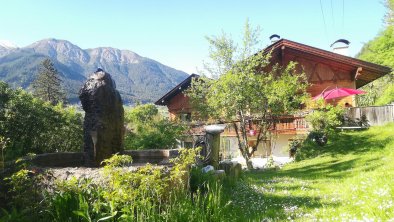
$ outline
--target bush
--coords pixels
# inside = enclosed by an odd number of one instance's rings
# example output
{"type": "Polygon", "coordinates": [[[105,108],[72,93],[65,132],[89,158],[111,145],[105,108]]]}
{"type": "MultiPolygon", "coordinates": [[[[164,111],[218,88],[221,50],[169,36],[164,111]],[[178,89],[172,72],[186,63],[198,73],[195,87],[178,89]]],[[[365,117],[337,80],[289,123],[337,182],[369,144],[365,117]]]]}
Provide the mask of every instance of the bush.
{"type": "Polygon", "coordinates": [[[297,150],[297,152],[295,156],[295,160],[298,161],[299,161],[315,157],[323,153],[324,150],[323,150],[321,146],[317,145],[315,141],[309,139],[305,139],[297,150]]]}
{"type": "MultiPolygon", "coordinates": [[[[226,180],[216,180],[212,175],[202,174],[200,168],[192,168],[200,149],[181,149],[179,156],[172,161],[174,165],[171,169],[154,167],[150,164],[135,171],[123,167],[129,165],[131,160],[129,156],[117,155],[105,161],[103,180],[95,181],[88,179],[79,179],[73,178],[63,181],[58,181],[46,191],[42,189],[39,197],[31,201],[26,201],[24,207],[17,207],[11,204],[4,210],[0,211],[0,220],[11,221],[100,221],[169,221],[180,222],[187,221],[191,222],[238,221],[261,221],[261,208],[253,206],[249,193],[254,190],[243,181],[239,181],[235,184],[226,183],[226,180]],[[192,186],[196,188],[192,192],[184,186],[190,174],[192,186]],[[33,205],[38,207],[33,211],[26,212],[24,209],[33,205]],[[240,201],[235,200],[239,195],[243,196],[240,201]],[[242,192],[240,187],[250,188],[242,192]]],[[[26,191],[23,195],[29,195],[26,191]]],[[[14,203],[13,200],[7,203],[14,203]]]]}
{"type": "Polygon", "coordinates": [[[335,127],[336,127],[342,124],[343,117],[344,113],[344,109],[339,106],[334,106],[330,104],[325,104],[323,100],[319,100],[314,104],[314,108],[313,112],[306,116],[306,120],[308,121],[311,126],[313,130],[308,137],[308,139],[312,140],[318,144],[322,146],[326,144],[328,139],[329,135],[335,132],[335,127]]]}
{"type": "Polygon", "coordinates": [[[330,104],[324,104],[324,101],[321,100],[316,102],[316,107],[313,111],[313,112],[308,115],[307,115],[306,119],[311,125],[314,131],[321,132],[328,134],[333,131],[334,131],[335,127],[341,125],[342,121],[341,120],[343,119],[344,109],[339,106],[334,106],[330,104]]]}
{"type": "Polygon", "coordinates": [[[0,136],[9,139],[5,152],[5,160],[12,160],[30,153],[36,153],[68,151],[80,151],[83,141],[82,115],[77,112],[75,108],[63,108],[62,103],[55,106],[34,97],[21,89],[11,89],[5,82],[0,82],[0,136]]]}
{"type": "Polygon", "coordinates": [[[321,131],[313,131],[311,132],[310,132],[307,138],[307,139],[316,143],[317,145],[322,146],[326,145],[328,141],[327,134],[321,131]]]}
{"type": "Polygon", "coordinates": [[[60,181],[47,192],[38,192],[34,197],[28,192],[34,180],[29,170],[19,171],[10,177],[10,183],[13,196],[7,210],[0,211],[0,218],[9,221],[28,221],[33,218],[37,221],[170,221],[194,221],[198,222],[211,221],[238,221],[237,216],[231,209],[230,203],[223,193],[223,185],[211,179],[198,180],[203,184],[198,186],[193,195],[184,187],[190,167],[195,161],[200,149],[181,149],[180,154],[173,162],[175,166],[169,170],[148,165],[141,167],[135,172],[123,167],[131,162],[130,156],[116,155],[105,161],[104,174],[105,181],[95,182],[89,179],[82,179],[78,180],[74,178],[64,181],[60,181]],[[27,211],[24,209],[32,209],[34,205],[34,210],[27,211]]]}
{"type": "Polygon", "coordinates": [[[141,150],[146,149],[154,149],[173,148],[177,144],[177,140],[181,137],[186,127],[181,124],[169,121],[169,120],[162,117],[159,113],[157,108],[152,104],[147,104],[145,105],[140,105],[130,110],[126,110],[125,115],[125,122],[127,130],[125,137],[125,149],[141,150]]]}

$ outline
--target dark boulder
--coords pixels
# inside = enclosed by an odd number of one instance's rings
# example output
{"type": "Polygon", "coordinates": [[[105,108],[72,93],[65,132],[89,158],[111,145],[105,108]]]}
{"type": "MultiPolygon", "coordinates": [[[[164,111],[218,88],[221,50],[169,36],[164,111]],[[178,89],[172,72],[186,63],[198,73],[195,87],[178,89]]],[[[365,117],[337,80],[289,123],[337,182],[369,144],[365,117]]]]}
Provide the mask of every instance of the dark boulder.
{"type": "Polygon", "coordinates": [[[116,86],[110,74],[100,69],[99,69],[90,76],[80,91],[79,97],[85,112],[84,125],[84,151],[86,154],[87,165],[94,166],[100,165],[101,161],[112,156],[112,154],[123,151],[124,118],[124,113],[122,101],[119,93],[116,89],[116,86]]]}

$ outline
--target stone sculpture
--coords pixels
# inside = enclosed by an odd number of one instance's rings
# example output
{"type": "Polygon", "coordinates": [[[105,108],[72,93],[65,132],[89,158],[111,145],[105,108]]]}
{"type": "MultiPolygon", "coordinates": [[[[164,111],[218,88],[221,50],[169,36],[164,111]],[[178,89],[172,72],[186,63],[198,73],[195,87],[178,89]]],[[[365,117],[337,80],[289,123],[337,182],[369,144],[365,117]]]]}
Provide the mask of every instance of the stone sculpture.
{"type": "Polygon", "coordinates": [[[102,160],[111,157],[112,154],[123,151],[124,118],[124,113],[122,101],[119,93],[116,89],[116,86],[110,74],[100,69],[99,69],[90,76],[80,91],[79,96],[85,113],[84,124],[84,151],[86,155],[86,165],[93,166],[99,166],[102,160]]]}

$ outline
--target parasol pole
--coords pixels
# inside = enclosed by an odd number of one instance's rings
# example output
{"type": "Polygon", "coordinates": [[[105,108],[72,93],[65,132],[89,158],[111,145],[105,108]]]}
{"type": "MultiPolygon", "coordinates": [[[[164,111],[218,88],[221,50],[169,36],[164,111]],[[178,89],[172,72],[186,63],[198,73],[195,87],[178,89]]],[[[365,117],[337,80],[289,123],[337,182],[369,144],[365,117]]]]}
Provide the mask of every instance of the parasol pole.
{"type": "MultiPolygon", "coordinates": [[[[327,86],[320,94],[324,100],[324,92],[330,87],[332,86],[327,86]]],[[[337,85],[336,88],[338,88],[337,85]]]]}

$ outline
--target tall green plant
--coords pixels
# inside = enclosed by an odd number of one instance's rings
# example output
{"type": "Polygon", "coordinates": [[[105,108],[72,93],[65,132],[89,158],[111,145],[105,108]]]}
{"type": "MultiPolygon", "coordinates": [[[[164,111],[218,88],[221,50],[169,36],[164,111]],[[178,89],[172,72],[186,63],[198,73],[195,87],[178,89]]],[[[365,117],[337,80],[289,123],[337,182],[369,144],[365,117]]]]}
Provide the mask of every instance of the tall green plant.
{"type": "MultiPolygon", "coordinates": [[[[385,29],[380,33],[372,40],[366,43],[358,54],[357,57],[360,59],[379,64],[390,67],[390,68],[394,69],[394,25],[393,21],[394,9],[394,0],[386,0],[386,5],[387,11],[385,19],[385,29]]],[[[367,94],[357,96],[357,103],[359,106],[384,105],[394,101],[394,93],[393,95],[392,90],[394,83],[394,72],[370,83],[361,88],[368,92],[367,94]],[[382,96],[385,99],[381,99],[382,96]]]]}
{"type": "Polygon", "coordinates": [[[125,120],[127,128],[125,139],[125,149],[134,149],[138,150],[147,149],[155,149],[172,148],[177,144],[177,140],[182,136],[185,126],[180,123],[172,122],[160,115],[157,108],[152,104],[146,104],[137,106],[130,110],[126,110],[125,115],[125,120]]]}
{"type": "MultiPolygon", "coordinates": [[[[180,149],[180,155],[173,161],[173,167],[169,169],[156,167],[148,165],[133,171],[126,167],[130,164],[131,157],[123,155],[116,155],[105,161],[104,173],[102,180],[96,181],[92,179],[77,179],[73,177],[67,180],[57,181],[44,196],[36,200],[24,201],[22,208],[11,207],[0,213],[0,219],[19,221],[67,221],[73,222],[88,221],[134,221],[138,222],[151,221],[170,221],[181,222],[185,221],[198,222],[223,221],[246,221],[250,218],[250,214],[243,214],[247,202],[241,207],[231,202],[229,193],[237,197],[232,188],[217,180],[211,180],[198,189],[192,195],[186,187],[188,171],[198,155],[200,149],[180,149]],[[23,209],[34,205],[38,207],[33,211],[25,212],[23,209]]],[[[13,176],[16,187],[27,187],[32,184],[30,180],[25,183],[25,179],[29,179],[29,172],[22,171],[13,176]]],[[[28,198],[32,198],[27,189],[23,193],[28,198]]]]}
{"type": "Polygon", "coordinates": [[[307,95],[305,91],[307,86],[305,75],[302,73],[296,73],[295,68],[295,63],[291,63],[284,68],[274,64],[269,70],[267,66],[270,62],[270,54],[264,53],[263,51],[257,52],[257,48],[259,33],[259,28],[252,29],[247,21],[245,26],[242,44],[240,49],[233,45],[232,40],[228,40],[226,36],[213,37],[208,39],[211,45],[210,58],[214,61],[213,64],[218,66],[207,70],[214,76],[218,76],[217,79],[202,78],[194,80],[188,93],[187,94],[191,99],[192,106],[197,110],[202,118],[211,118],[217,121],[232,122],[237,136],[239,149],[246,160],[249,168],[253,167],[248,160],[256,149],[260,142],[268,136],[269,129],[273,127],[280,116],[285,114],[289,114],[300,107],[305,100],[307,95]],[[255,129],[258,133],[257,137],[257,141],[252,150],[249,150],[248,141],[248,125],[255,124],[255,129]],[[220,75],[216,74],[221,71],[220,75]]]}
{"type": "Polygon", "coordinates": [[[82,128],[82,115],[77,112],[75,108],[63,108],[62,103],[55,106],[43,101],[20,89],[11,89],[6,83],[0,83],[0,105],[3,109],[0,109],[0,135],[10,139],[5,153],[5,159],[8,160],[14,159],[32,152],[37,154],[45,152],[70,151],[80,151],[83,137],[82,128]]]}
{"type": "Polygon", "coordinates": [[[312,128],[314,132],[316,132],[328,135],[334,131],[336,126],[339,126],[342,122],[344,111],[343,107],[338,106],[334,106],[330,104],[325,104],[324,100],[320,99],[315,103],[313,112],[312,112],[306,116],[306,120],[308,121],[312,128]]]}

